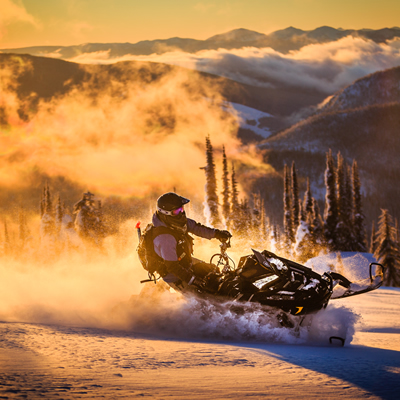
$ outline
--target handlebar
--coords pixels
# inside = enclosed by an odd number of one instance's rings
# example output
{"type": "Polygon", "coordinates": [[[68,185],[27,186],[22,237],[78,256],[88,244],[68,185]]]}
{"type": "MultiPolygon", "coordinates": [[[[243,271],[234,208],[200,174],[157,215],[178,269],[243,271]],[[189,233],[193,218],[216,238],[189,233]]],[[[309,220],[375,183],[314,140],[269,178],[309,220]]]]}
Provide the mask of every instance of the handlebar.
{"type": "Polygon", "coordinates": [[[231,272],[236,269],[236,266],[234,260],[227,254],[226,250],[231,247],[230,241],[231,237],[227,239],[220,239],[221,244],[220,245],[220,249],[221,249],[220,253],[215,254],[211,257],[210,262],[212,265],[214,258],[219,257],[217,263],[216,262],[217,267],[222,266],[223,266],[222,273],[225,274],[229,272],[231,272]],[[232,266],[231,268],[231,264],[232,262],[232,266]]]}

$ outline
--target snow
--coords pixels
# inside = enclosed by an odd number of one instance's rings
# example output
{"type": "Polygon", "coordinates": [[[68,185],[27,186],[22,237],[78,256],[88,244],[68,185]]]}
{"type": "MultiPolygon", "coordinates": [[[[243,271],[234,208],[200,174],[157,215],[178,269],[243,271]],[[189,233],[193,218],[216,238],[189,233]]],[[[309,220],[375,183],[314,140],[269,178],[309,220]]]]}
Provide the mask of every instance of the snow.
{"type": "Polygon", "coordinates": [[[336,253],[331,253],[318,256],[307,261],[305,265],[311,268],[321,274],[331,270],[330,266],[333,266],[337,272],[341,273],[351,281],[361,280],[369,277],[369,264],[376,261],[372,254],[368,253],[348,252],[340,252],[336,253]]]}
{"type": "MultiPolygon", "coordinates": [[[[331,301],[327,308],[314,317],[309,329],[301,328],[298,334],[289,329],[280,327],[276,320],[276,311],[251,304],[230,302],[222,303],[187,298],[152,283],[140,287],[138,281],[145,275],[132,255],[123,260],[82,262],[67,267],[56,265],[35,271],[3,263],[0,267],[0,380],[0,398],[127,398],[146,397],[184,399],[233,399],[249,397],[275,399],[338,399],[397,399],[400,387],[400,289],[385,288],[350,298],[331,301]],[[330,346],[328,337],[348,335],[343,348],[335,341],[330,346]]],[[[368,256],[342,255],[343,265],[352,265],[361,271],[368,256]]]]}
{"type": "Polygon", "coordinates": [[[225,101],[223,105],[224,110],[229,112],[235,116],[241,128],[251,130],[255,133],[265,138],[269,137],[271,135],[271,131],[267,128],[260,127],[260,119],[265,118],[272,118],[274,117],[270,114],[239,104],[225,101]]]}

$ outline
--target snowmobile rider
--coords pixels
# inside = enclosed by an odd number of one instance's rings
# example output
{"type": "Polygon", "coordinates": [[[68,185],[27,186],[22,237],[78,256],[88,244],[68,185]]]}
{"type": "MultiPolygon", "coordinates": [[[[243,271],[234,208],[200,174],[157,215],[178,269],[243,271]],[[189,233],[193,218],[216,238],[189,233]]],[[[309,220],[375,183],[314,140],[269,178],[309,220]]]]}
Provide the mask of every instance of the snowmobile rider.
{"type": "Polygon", "coordinates": [[[152,221],[154,227],[163,227],[154,237],[153,242],[155,254],[162,259],[161,270],[157,272],[162,276],[163,280],[173,287],[184,288],[188,285],[195,288],[187,288],[190,290],[198,287],[202,287],[211,291],[217,290],[219,281],[219,271],[215,265],[206,263],[202,261],[192,257],[193,249],[193,238],[188,234],[190,233],[203,238],[210,239],[215,238],[225,242],[232,236],[229,231],[225,230],[214,229],[203,225],[187,217],[183,206],[191,201],[172,192],[164,194],[157,199],[157,211],[154,213],[152,221]]]}
{"type": "Polygon", "coordinates": [[[91,198],[95,195],[94,194],[88,191],[89,192],[83,193],[82,199],[74,205],[73,213],[75,214],[79,212],[82,208],[83,209],[87,212],[88,212],[93,209],[94,203],[93,199],[91,198]]]}

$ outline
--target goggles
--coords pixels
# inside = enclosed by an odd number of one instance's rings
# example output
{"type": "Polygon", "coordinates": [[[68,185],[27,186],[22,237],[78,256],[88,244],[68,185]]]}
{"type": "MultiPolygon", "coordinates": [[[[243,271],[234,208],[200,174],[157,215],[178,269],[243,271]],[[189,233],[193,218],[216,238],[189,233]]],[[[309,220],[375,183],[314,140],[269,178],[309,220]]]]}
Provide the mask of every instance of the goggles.
{"type": "Polygon", "coordinates": [[[158,211],[165,215],[173,216],[177,216],[184,212],[184,207],[182,206],[174,210],[170,211],[164,210],[160,208],[158,208],[158,211]]]}

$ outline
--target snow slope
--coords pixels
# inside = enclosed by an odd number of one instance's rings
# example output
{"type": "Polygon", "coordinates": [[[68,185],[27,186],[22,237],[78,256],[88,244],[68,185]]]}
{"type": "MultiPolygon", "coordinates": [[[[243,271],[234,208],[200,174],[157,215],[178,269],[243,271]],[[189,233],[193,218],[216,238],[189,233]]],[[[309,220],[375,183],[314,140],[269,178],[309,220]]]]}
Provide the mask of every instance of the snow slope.
{"type": "Polygon", "coordinates": [[[261,126],[261,118],[274,118],[271,114],[266,113],[253,108],[242,105],[237,103],[229,102],[224,102],[224,109],[229,112],[235,116],[240,127],[244,129],[248,129],[259,135],[264,138],[266,138],[270,136],[272,132],[268,128],[267,126],[261,126]]]}
{"type": "Polygon", "coordinates": [[[305,328],[297,335],[273,322],[274,311],[253,305],[221,304],[189,299],[163,289],[163,285],[146,284],[139,295],[137,280],[142,279],[134,258],[102,264],[98,262],[65,266],[52,265],[40,271],[0,265],[0,398],[65,398],[133,398],[140,397],[186,399],[233,399],[249,397],[275,399],[338,399],[397,399],[400,387],[400,289],[386,288],[351,298],[332,301],[326,310],[316,315],[309,331],[305,328]],[[328,336],[347,329],[348,343],[343,347],[329,345],[328,336]]]}

